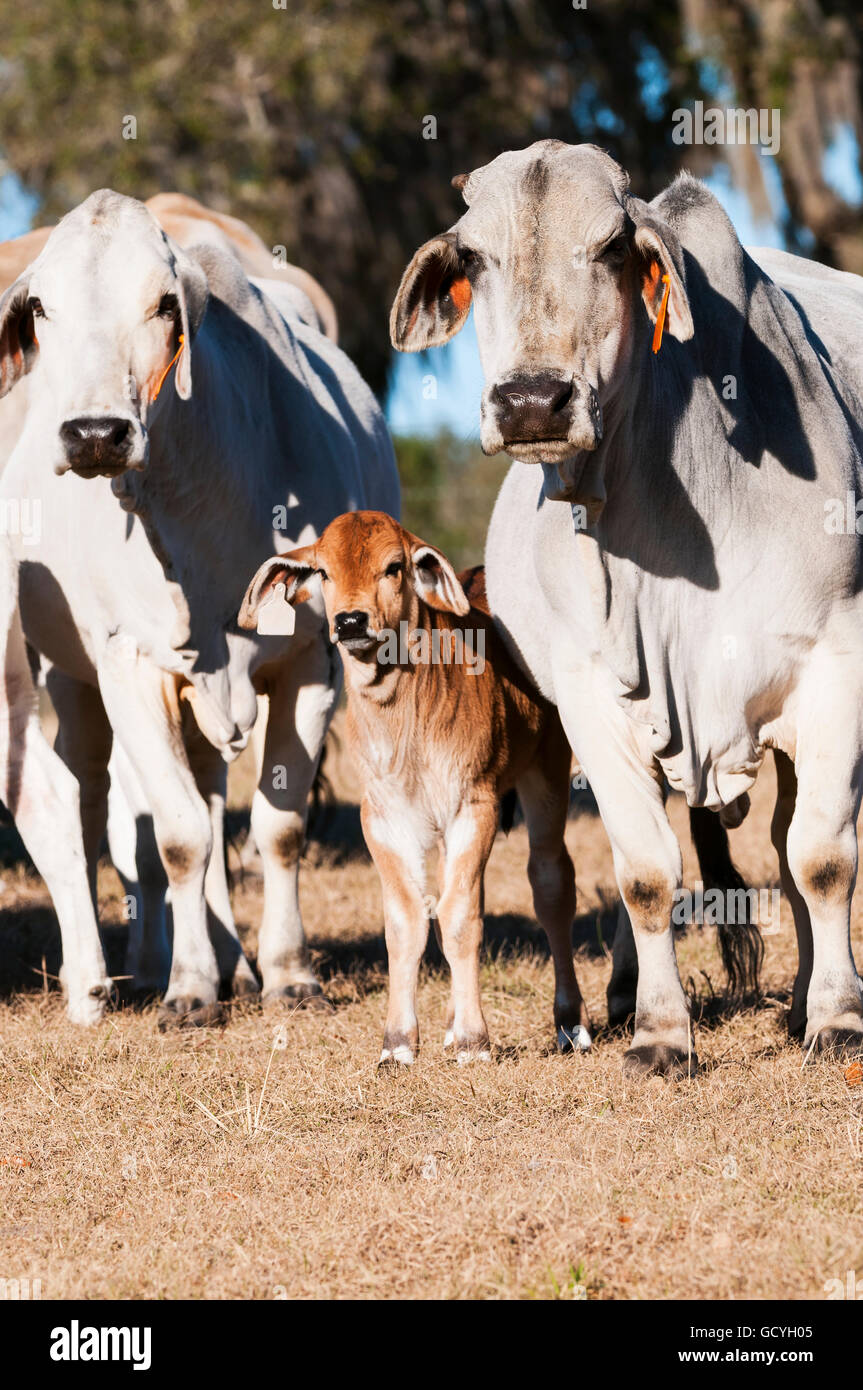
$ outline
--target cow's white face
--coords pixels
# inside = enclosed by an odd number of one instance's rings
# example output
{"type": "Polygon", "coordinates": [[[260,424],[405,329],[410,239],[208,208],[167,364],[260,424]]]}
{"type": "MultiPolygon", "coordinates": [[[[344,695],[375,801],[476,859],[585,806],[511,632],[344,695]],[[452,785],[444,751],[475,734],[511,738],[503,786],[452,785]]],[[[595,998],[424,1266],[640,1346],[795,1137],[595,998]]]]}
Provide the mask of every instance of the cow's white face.
{"type": "Polygon", "coordinates": [[[520,460],[558,466],[577,453],[595,449],[603,437],[603,415],[623,384],[638,327],[656,319],[665,289],[662,276],[669,275],[668,331],[681,339],[691,335],[691,321],[681,276],[656,224],[641,215],[644,205],[628,197],[628,176],[607,154],[593,146],[570,146],[545,140],[523,151],[506,153],[457,183],[469,208],[451,230],[420,248],[404,276],[390,317],[393,344],[401,350],[419,350],[445,342],[462,326],[473,304],[485,385],[481,406],[481,443],[487,454],[505,449],[520,460]]]}
{"type": "Polygon", "coordinates": [[[148,428],[163,387],[187,399],[191,392],[189,356],[192,336],[206,304],[206,280],[198,266],[170,243],[145,207],[134,200],[105,191],[93,195],[58,225],[38,258],[0,300],[0,390],[5,391],[39,360],[41,388],[36,409],[49,413],[56,472],[73,471],[82,476],[112,476],[147,465],[148,428]]]}

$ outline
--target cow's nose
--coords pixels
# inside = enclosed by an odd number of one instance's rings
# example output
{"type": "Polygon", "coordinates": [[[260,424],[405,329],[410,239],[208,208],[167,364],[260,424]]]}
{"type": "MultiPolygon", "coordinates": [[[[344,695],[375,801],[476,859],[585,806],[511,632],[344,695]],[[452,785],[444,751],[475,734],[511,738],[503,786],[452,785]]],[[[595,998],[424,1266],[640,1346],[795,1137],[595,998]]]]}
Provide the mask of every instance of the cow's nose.
{"type": "Polygon", "coordinates": [[[499,428],[505,443],[566,438],[570,420],[570,407],[573,395],[573,380],[546,374],[518,378],[497,384],[494,391],[499,428]]]}
{"type": "Polygon", "coordinates": [[[366,637],[368,633],[368,614],[362,610],[352,610],[337,613],[334,620],[334,627],[337,640],[342,641],[349,641],[353,639],[366,637]]]}
{"type": "Polygon", "coordinates": [[[112,475],[122,471],[126,467],[132,444],[133,436],[131,422],[128,418],[107,416],[79,417],[65,421],[60,428],[60,435],[69,464],[73,471],[85,474],[103,474],[112,475]]]}

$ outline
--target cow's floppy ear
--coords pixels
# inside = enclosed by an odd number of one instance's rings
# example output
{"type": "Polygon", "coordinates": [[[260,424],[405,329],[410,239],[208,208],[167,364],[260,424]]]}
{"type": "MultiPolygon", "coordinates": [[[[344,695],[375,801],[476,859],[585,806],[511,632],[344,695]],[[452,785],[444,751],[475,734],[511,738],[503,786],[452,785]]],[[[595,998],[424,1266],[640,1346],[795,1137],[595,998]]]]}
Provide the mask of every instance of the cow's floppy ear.
{"type": "Polygon", "coordinates": [[[400,351],[416,352],[444,344],[462,327],[468,316],[471,300],[471,287],[459,261],[455,246],[455,234],[450,231],[429,241],[417,251],[404,274],[392,308],[390,319],[390,333],[393,346],[400,351]]]}
{"type": "Polygon", "coordinates": [[[415,537],[411,537],[410,552],[414,588],[421,599],[430,607],[464,616],[469,612],[470,604],[451,564],[439,550],[415,537]]]}
{"type": "Polygon", "coordinates": [[[29,294],[29,270],[10,286],[0,300],[0,398],[9,392],[18,380],[28,373],[34,364],[38,351],[38,346],[29,294]]]}
{"type": "Polygon", "coordinates": [[[192,392],[191,359],[191,346],[205,313],[209,294],[207,278],[201,267],[193,258],[174,247],[174,255],[177,295],[180,310],[175,347],[182,348],[177,359],[174,381],[175,388],[179,397],[184,400],[190,399],[192,392]],[[183,334],[183,344],[179,342],[179,334],[183,334]]]}
{"type": "Polygon", "coordinates": [[[664,234],[655,226],[648,222],[642,222],[635,230],[634,243],[639,259],[642,298],[651,321],[655,324],[659,315],[666,287],[663,277],[667,274],[669,291],[666,314],[667,331],[680,342],[686,341],[693,337],[694,328],[688,299],[684,283],[682,254],[676,239],[669,230],[664,234]]]}
{"type": "Polygon", "coordinates": [[[260,608],[280,583],[285,585],[285,600],[290,603],[298,604],[307,600],[312,594],[306,583],[317,571],[314,546],[306,546],[282,555],[276,555],[265,561],[256,573],[246,591],[238,617],[239,627],[249,630],[256,630],[260,608]]]}

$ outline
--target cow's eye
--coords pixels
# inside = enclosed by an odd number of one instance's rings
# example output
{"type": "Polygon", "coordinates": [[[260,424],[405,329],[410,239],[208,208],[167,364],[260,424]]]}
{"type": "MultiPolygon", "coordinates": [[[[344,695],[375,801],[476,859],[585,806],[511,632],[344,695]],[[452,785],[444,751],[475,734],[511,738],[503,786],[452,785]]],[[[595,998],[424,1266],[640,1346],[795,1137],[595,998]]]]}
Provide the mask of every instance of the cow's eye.
{"type": "Polygon", "coordinates": [[[603,250],[599,258],[603,263],[615,267],[622,265],[628,251],[628,241],[626,235],[622,234],[611,241],[603,250]]]}
{"type": "Polygon", "coordinates": [[[459,257],[462,268],[465,272],[470,272],[479,268],[481,261],[479,254],[475,251],[469,248],[459,248],[459,257]]]}
{"type": "Polygon", "coordinates": [[[34,318],[44,318],[46,317],[44,309],[40,299],[36,297],[32,297],[29,301],[29,308],[34,318]]]}
{"type": "Polygon", "coordinates": [[[175,319],[179,311],[179,306],[177,298],[174,294],[167,293],[161,297],[157,311],[157,316],[168,319],[175,319]]]}
{"type": "Polygon", "coordinates": [[[329,578],[328,574],[322,569],[320,568],[316,571],[319,575],[322,582],[328,582],[329,578]]]}
{"type": "Polygon", "coordinates": [[[385,573],[386,577],[397,577],[402,573],[403,567],[403,562],[399,561],[395,561],[387,566],[385,573]]]}

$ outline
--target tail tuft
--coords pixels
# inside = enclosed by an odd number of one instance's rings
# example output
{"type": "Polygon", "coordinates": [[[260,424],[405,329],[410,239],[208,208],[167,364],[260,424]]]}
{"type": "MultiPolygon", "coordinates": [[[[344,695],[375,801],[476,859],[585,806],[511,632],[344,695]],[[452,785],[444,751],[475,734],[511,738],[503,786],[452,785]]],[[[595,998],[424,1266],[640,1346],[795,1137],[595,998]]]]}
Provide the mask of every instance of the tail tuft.
{"type": "MultiPolygon", "coordinates": [[[[764,954],[764,944],[757,921],[753,919],[750,899],[747,894],[745,920],[733,924],[726,921],[717,927],[720,950],[730,993],[734,997],[760,993],[759,974],[764,954]]],[[[690,827],[705,888],[717,888],[726,893],[730,890],[746,892],[746,883],[732,862],[727,832],[717,813],[693,806],[690,810],[690,827]]]]}

